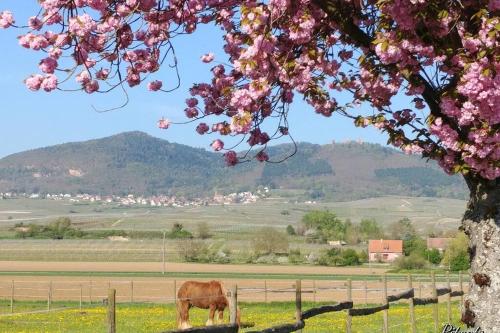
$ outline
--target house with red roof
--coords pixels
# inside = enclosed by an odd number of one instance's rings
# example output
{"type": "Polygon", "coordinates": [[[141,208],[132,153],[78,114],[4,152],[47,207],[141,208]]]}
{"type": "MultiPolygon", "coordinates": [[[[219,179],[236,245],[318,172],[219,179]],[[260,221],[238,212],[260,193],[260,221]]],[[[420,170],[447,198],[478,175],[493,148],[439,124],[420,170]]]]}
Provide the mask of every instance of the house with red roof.
{"type": "Polygon", "coordinates": [[[442,252],[448,247],[448,245],[452,239],[450,238],[429,238],[431,237],[427,238],[427,249],[431,250],[432,249],[436,249],[442,252]]]}
{"type": "Polygon", "coordinates": [[[380,239],[378,240],[369,240],[368,248],[369,258],[369,262],[375,262],[379,261],[384,262],[391,262],[403,255],[403,240],[388,240],[380,239]]]}

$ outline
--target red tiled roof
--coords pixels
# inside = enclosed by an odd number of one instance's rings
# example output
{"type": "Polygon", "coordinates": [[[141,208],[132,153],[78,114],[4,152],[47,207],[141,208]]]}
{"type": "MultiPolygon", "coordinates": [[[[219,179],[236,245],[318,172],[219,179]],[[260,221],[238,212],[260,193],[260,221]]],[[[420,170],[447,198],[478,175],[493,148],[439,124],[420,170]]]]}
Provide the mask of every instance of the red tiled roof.
{"type": "Polygon", "coordinates": [[[403,241],[401,240],[386,240],[381,239],[377,240],[369,240],[369,244],[368,248],[370,253],[390,252],[391,253],[402,253],[403,251],[403,241]]]}
{"type": "Polygon", "coordinates": [[[445,249],[450,241],[452,239],[450,238],[427,238],[427,248],[432,249],[445,249]]]}

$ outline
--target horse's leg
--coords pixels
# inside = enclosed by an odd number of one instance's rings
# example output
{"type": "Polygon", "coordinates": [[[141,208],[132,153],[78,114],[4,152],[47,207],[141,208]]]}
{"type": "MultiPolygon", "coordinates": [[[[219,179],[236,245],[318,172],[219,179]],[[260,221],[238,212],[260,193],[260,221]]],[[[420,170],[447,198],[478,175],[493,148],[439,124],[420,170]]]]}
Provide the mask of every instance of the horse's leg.
{"type": "Polygon", "coordinates": [[[178,309],[180,321],[178,324],[178,328],[181,329],[185,329],[193,327],[189,324],[189,302],[185,300],[180,300],[182,301],[178,301],[178,309]]]}
{"type": "Polygon", "coordinates": [[[214,325],[214,319],[216,308],[215,304],[210,304],[209,311],[209,317],[206,323],[206,326],[210,326],[214,325]]]}
{"type": "Polygon", "coordinates": [[[224,310],[222,309],[223,310],[219,310],[218,313],[218,322],[219,324],[223,324],[224,320],[224,310]]]}

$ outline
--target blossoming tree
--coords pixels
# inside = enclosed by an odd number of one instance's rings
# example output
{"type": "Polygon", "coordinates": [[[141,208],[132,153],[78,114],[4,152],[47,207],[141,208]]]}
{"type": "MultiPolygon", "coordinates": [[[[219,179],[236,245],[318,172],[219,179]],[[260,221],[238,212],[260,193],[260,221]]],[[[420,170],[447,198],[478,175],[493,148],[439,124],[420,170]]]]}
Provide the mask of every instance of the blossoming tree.
{"type": "MultiPolygon", "coordinates": [[[[217,133],[222,137],[212,144],[214,150],[223,152],[227,163],[232,166],[249,157],[266,162],[269,158],[265,148],[270,140],[289,134],[287,119],[290,104],[299,97],[305,100],[316,113],[327,117],[335,113],[351,118],[356,126],[373,126],[387,134],[389,143],[408,153],[415,153],[437,161],[446,173],[462,173],[470,190],[470,199],[461,226],[469,236],[472,279],[462,318],[465,323],[492,332],[500,325],[500,111],[499,0],[270,0],[266,1],[212,0],[39,0],[40,11],[23,26],[17,25],[11,11],[0,12],[0,28],[18,27],[24,30],[18,44],[43,54],[38,72],[24,81],[29,89],[51,91],[73,85],[87,93],[108,91],[117,87],[134,87],[145,81],[150,91],[166,91],[158,72],[165,59],[175,59],[174,39],[191,33],[204,24],[216,25],[224,30],[224,49],[227,63],[213,66],[211,82],[196,84],[191,88],[185,112],[190,120],[199,122],[196,131],[200,134],[217,133]],[[254,149],[243,156],[224,148],[224,136],[239,136],[254,149]],[[390,103],[397,94],[406,94],[409,102],[405,109],[396,108],[390,103]],[[272,123],[275,130],[267,133],[262,125],[272,123]],[[348,103],[341,103],[345,96],[350,96],[348,103]]],[[[201,60],[210,63],[215,56],[207,53],[201,60]]],[[[169,120],[161,119],[158,126],[168,128],[169,120]]]]}

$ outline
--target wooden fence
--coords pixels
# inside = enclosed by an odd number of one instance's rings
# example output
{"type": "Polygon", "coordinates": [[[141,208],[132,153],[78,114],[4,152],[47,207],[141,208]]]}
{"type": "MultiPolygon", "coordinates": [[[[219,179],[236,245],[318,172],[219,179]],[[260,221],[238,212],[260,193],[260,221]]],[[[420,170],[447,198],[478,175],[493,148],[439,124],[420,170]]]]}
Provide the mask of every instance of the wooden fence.
{"type": "MultiPolygon", "coordinates": [[[[276,326],[256,331],[251,331],[246,333],[286,333],[300,331],[306,327],[306,320],[322,314],[347,310],[346,323],[346,333],[352,333],[352,317],[367,316],[383,311],[383,325],[382,329],[384,333],[389,333],[389,322],[390,320],[388,311],[392,303],[402,300],[407,300],[409,309],[409,324],[410,328],[409,332],[416,333],[416,327],[415,306],[420,306],[429,304],[433,304],[433,312],[434,332],[439,333],[439,324],[438,309],[439,297],[446,295],[447,309],[447,320],[451,323],[451,297],[461,297],[462,303],[464,294],[462,280],[460,278],[459,290],[453,291],[450,286],[450,282],[449,273],[447,276],[447,287],[437,289],[435,275],[433,272],[431,276],[432,286],[432,297],[426,298],[419,298],[415,297],[415,290],[413,287],[412,275],[408,274],[407,279],[407,289],[395,295],[388,295],[387,290],[387,280],[385,274],[383,277],[385,303],[367,308],[355,308],[352,299],[352,280],[347,280],[346,300],[332,305],[326,305],[305,310],[302,310],[302,293],[311,291],[302,290],[301,285],[301,281],[297,280],[294,286],[296,302],[295,322],[276,326]]],[[[193,328],[189,330],[169,331],[169,333],[229,333],[238,332],[238,328],[233,324],[231,325],[217,326],[193,328]]],[[[235,298],[232,303],[235,307],[237,302],[235,298]]],[[[237,295],[235,291],[233,295],[237,295]]]]}
{"type": "MultiPolygon", "coordinates": [[[[464,292],[462,274],[458,278],[458,290],[452,290],[449,273],[441,281],[446,283],[446,287],[436,287],[436,275],[432,273],[430,278],[431,284],[431,290],[430,297],[422,297],[422,285],[420,281],[418,290],[414,288],[412,276],[408,275],[405,281],[400,281],[399,286],[404,288],[388,288],[386,275],[382,276],[382,289],[369,289],[365,280],[363,287],[354,288],[351,279],[344,282],[343,288],[339,288],[338,281],[324,281],[332,286],[318,287],[316,281],[312,282],[312,287],[303,288],[304,281],[297,280],[291,289],[289,282],[285,288],[270,289],[268,283],[264,281],[264,288],[259,289],[254,287],[237,289],[235,284],[227,295],[230,300],[230,324],[206,327],[200,327],[179,331],[170,331],[169,333],[181,332],[186,333],[228,333],[239,332],[236,323],[236,310],[237,306],[239,290],[244,297],[246,293],[261,293],[267,302],[268,293],[280,294],[295,293],[295,322],[293,322],[247,333],[285,333],[299,331],[306,328],[307,320],[316,316],[332,312],[346,311],[345,333],[352,333],[352,321],[354,317],[371,315],[379,312],[383,312],[383,324],[381,328],[384,333],[390,333],[389,307],[395,302],[407,300],[409,309],[409,332],[416,333],[415,307],[429,304],[433,306],[434,332],[439,332],[438,302],[444,299],[447,304],[447,320],[451,323],[451,298],[460,296],[462,305],[464,292]],[[314,302],[316,302],[318,292],[325,292],[328,299],[344,299],[344,301],[329,305],[324,305],[303,310],[303,297],[309,294],[314,302]],[[354,302],[353,291],[358,291],[358,300],[364,300],[364,304],[369,304],[368,291],[383,292],[383,298],[376,298],[380,304],[374,306],[361,308],[358,303],[354,302]],[[335,297],[331,297],[330,290],[335,291],[335,297]]],[[[103,297],[108,308],[108,333],[116,333],[116,316],[115,311],[118,298],[117,291],[109,281],[106,285],[108,293],[105,297],[102,289],[97,296],[90,280],[88,294],[89,304],[92,305],[92,298],[102,306],[103,297]]],[[[47,303],[47,311],[56,310],[51,308],[55,293],[54,285],[50,282],[47,289],[41,289],[41,297],[46,297],[47,303]]],[[[10,311],[13,312],[14,304],[14,291],[31,290],[31,288],[23,287],[17,288],[13,280],[9,290],[10,302],[10,311]]],[[[78,308],[82,309],[83,295],[83,290],[80,283],[80,289],[71,290],[79,300],[78,308]]],[[[125,301],[134,302],[134,282],[130,281],[130,295],[120,297],[125,301]]],[[[177,284],[174,279],[173,287],[174,295],[177,288],[177,284]]],[[[175,296],[168,301],[176,302],[175,296]]]]}

